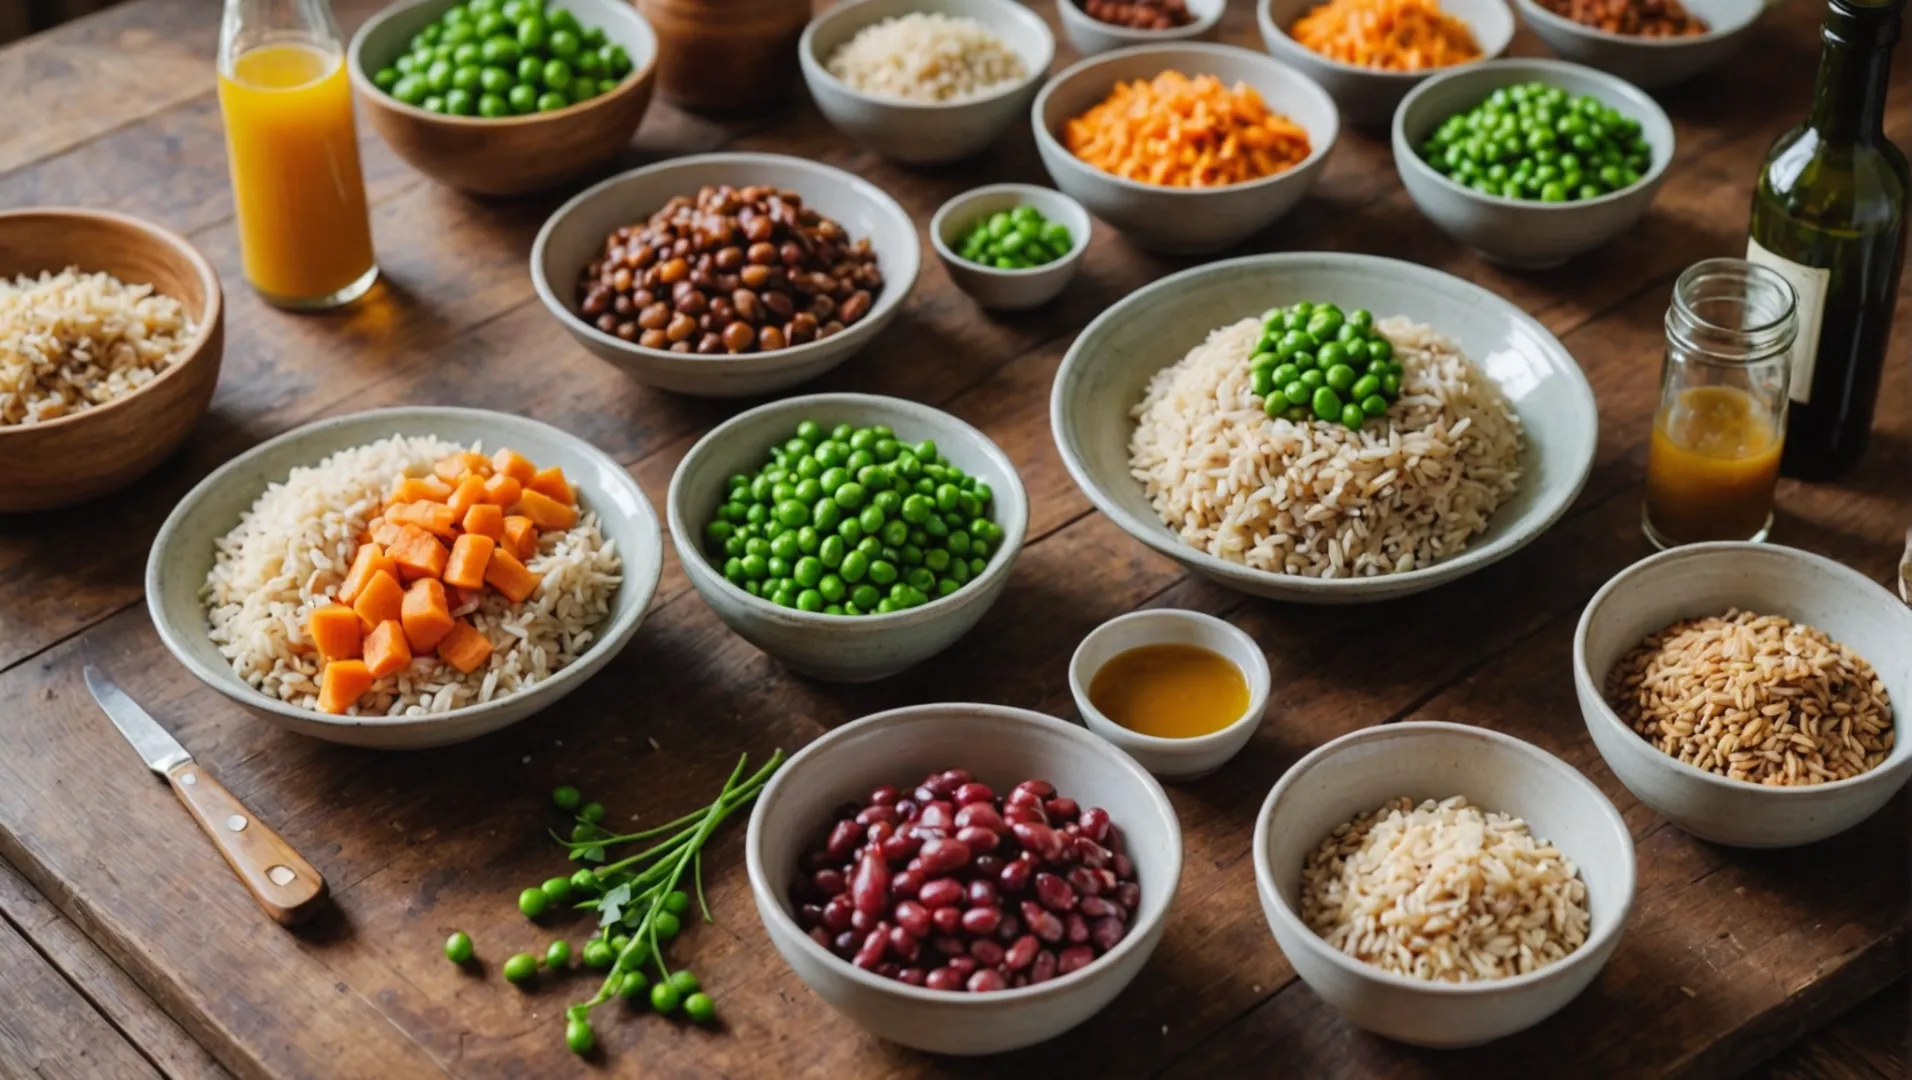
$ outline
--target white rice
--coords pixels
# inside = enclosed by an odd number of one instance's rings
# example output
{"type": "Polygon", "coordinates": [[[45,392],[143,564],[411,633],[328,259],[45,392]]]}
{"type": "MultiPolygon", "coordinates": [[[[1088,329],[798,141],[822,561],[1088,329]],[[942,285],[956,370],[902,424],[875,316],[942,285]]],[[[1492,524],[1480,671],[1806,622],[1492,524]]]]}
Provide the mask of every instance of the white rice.
{"type": "Polygon", "coordinates": [[[1481,810],[1460,797],[1416,804],[1403,796],[1338,828],[1307,858],[1301,871],[1301,919],[1331,946],[1355,958],[1399,975],[1430,981],[1461,983],[1504,978],[1530,972],[1562,959],[1586,942],[1590,925],[1586,887],[1572,861],[1546,841],[1536,839],[1522,819],[1481,810]]]}
{"type": "Polygon", "coordinates": [[[1368,577],[1408,571],[1460,552],[1518,487],[1522,435],[1519,420],[1496,384],[1430,328],[1396,316],[1376,324],[1405,370],[1402,391],[1381,424],[1371,422],[1355,433],[1339,423],[1269,419],[1252,387],[1249,362],[1262,322],[1252,317],[1217,330],[1181,360],[1157,373],[1131,415],[1139,421],[1129,444],[1131,469],[1162,519],[1187,543],[1214,556],[1261,570],[1320,578],[1368,577]]]}
{"type": "Polygon", "coordinates": [[[872,95],[915,101],[950,101],[981,94],[997,86],[1026,77],[1027,69],[1020,55],[982,24],[970,18],[918,12],[890,19],[865,27],[829,57],[826,70],[855,90],[872,95]]]}
{"type": "MultiPolygon", "coordinates": [[[[201,592],[210,620],[210,636],[241,678],[264,694],[316,710],[323,662],[306,635],[306,617],[313,608],[331,602],[351,563],[359,535],[378,512],[393,481],[401,475],[425,476],[437,460],[468,447],[433,438],[396,436],[337,452],[315,466],[294,468],[285,481],[270,485],[230,532],[216,541],[215,564],[201,592]]],[[[601,535],[595,513],[585,512],[569,531],[546,531],[527,567],[544,576],[538,589],[520,605],[489,589],[469,620],[494,646],[486,666],[466,675],[430,654],[415,658],[408,668],[377,680],[351,715],[417,716],[495,700],[534,685],[581,657],[610,613],[610,599],[620,583],[621,564],[614,543],[601,535]]]]}
{"type": "Polygon", "coordinates": [[[112,401],[147,384],[183,355],[197,328],[179,300],[155,292],[151,285],[129,285],[106,273],[82,274],[72,267],[60,273],[0,279],[0,426],[52,421],[112,401]]]}

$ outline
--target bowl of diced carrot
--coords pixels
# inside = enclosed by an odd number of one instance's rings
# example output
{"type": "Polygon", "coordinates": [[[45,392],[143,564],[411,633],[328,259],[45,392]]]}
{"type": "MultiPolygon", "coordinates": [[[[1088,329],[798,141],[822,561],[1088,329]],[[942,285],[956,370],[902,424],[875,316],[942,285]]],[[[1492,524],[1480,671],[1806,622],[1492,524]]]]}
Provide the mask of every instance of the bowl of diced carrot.
{"type": "Polygon", "coordinates": [[[1339,116],[1332,98],[1299,71],[1266,55],[1226,44],[1180,43],[1123,48],[1084,59],[1052,79],[1035,98],[1032,117],[1039,153],[1056,186],[1140,246],[1163,252],[1208,253],[1239,243],[1277,221],[1307,195],[1339,134],[1339,116]]]}
{"type": "Polygon", "coordinates": [[[1384,127],[1405,95],[1427,76],[1501,56],[1511,43],[1517,26],[1505,0],[1257,0],[1258,23],[1269,53],[1292,64],[1324,88],[1334,99],[1348,124],[1365,127],[1384,127]]]}
{"type": "Polygon", "coordinates": [[[379,748],[416,748],[448,744],[494,731],[555,703],[611,660],[634,635],[661,574],[661,536],[657,516],[627,470],[585,441],[528,418],[468,409],[398,407],[319,421],[263,443],[210,475],[186,496],[161,528],[147,566],[147,605],[162,641],[206,685],[278,726],[330,741],[379,748]]]}

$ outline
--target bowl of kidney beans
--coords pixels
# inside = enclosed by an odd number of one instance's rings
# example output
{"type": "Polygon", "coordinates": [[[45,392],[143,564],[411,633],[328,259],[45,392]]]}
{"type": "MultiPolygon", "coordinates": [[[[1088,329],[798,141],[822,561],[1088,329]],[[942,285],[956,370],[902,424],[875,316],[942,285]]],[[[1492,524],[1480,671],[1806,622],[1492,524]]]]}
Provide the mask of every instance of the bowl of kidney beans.
{"type": "Polygon", "coordinates": [[[1069,41],[1085,56],[1136,45],[1212,38],[1226,6],[1226,0],[1056,0],[1060,22],[1069,41]]]}
{"type": "Polygon", "coordinates": [[[739,396],[783,388],[819,374],[851,354],[892,316],[913,283],[921,253],[909,217],[888,195],[857,177],[815,162],[767,154],[712,154],[682,158],[616,176],[574,197],[550,218],[533,244],[533,284],[545,304],[584,347],[653,386],[707,396],[739,396]]]}
{"type": "Polygon", "coordinates": [[[1132,979],[1159,940],[1181,870],[1180,828],[1158,784],[1139,765],[1083,728],[1035,713],[998,706],[949,704],[893,710],[835,729],[790,760],[758,800],[747,845],[753,891],[772,940],[804,981],[833,1006],[883,1037],[934,1052],[968,1054],[998,1052],[1050,1038],[1099,1010],[1132,979]]]}

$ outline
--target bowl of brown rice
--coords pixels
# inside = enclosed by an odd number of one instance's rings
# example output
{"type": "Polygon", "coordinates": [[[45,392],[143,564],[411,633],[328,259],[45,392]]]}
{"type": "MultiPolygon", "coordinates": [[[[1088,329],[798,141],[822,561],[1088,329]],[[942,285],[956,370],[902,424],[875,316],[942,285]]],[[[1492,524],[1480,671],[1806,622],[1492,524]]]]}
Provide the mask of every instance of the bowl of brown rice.
{"type": "Polygon", "coordinates": [[[1408,722],[1369,727],[1329,742],[1297,762],[1275,785],[1259,813],[1253,850],[1259,898],[1278,944],[1305,984],[1356,1026],[1397,1041],[1438,1048],[1477,1045],[1528,1028],[1561,1009],[1593,981],[1618,944],[1635,892],[1635,852],[1626,822],[1598,787],[1567,762],[1522,740],[1483,728],[1438,722],[1408,722]]]}
{"type": "Polygon", "coordinates": [[[1643,803],[1695,837],[1736,847],[1785,847],[1811,843],[1844,831],[1876,813],[1912,778],[1912,753],[1898,728],[1906,702],[1912,701],[1912,609],[1866,575],[1819,555],[1768,543],[1705,543],[1675,548],[1640,561],[1612,578],[1587,604],[1575,632],[1574,679],[1583,717],[1597,747],[1616,777],[1643,803]]]}
{"type": "Polygon", "coordinates": [[[1593,393],[1570,354],[1544,327],[1503,298],[1437,270],[1386,258],[1342,253],[1294,253],[1245,257],[1183,271],[1132,293],[1090,324],[1070,348],[1052,385],[1051,422],[1062,458],[1079,487],[1125,532],[1156,551],[1231,588],[1275,599],[1322,604],[1371,602],[1408,595],[1460,578],[1513,553],[1558,520],[1579,492],[1591,466],[1598,425],[1593,393]],[[1403,369],[1399,396],[1382,415],[1352,432],[1339,422],[1268,416],[1250,378],[1264,310],[1305,301],[1368,310],[1403,369]]]}
{"type": "MultiPolygon", "coordinates": [[[[311,737],[370,748],[409,749],[446,745],[495,731],[556,703],[613,659],[632,638],[648,606],[661,572],[661,532],[651,504],[626,470],[587,442],[529,418],[475,409],[400,407],[319,420],[267,441],[228,462],[190,491],[164,523],[149,555],[145,582],[149,613],[167,649],[201,681],[268,722],[311,737]],[[475,665],[454,665],[451,652],[414,649],[374,679],[338,714],[323,710],[332,659],[316,643],[314,611],[342,600],[359,558],[404,485],[430,486],[442,461],[513,452],[551,472],[574,493],[570,510],[533,533],[515,569],[533,582],[516,600],[504,588],[454,592],[448,616],[487,642],[475,665]]],[[[412,632],[412,586],[427,586],[402,555],[395,566],[405,591],[404,631],[412,632]]],[[[516,540],[510,515],[534,514],[531,487],[527,480],[522,504],[500,511],[507,538],[516,540]]],[[[368,603],[353,602],[368,630],[381,618],[368,603]]]]}

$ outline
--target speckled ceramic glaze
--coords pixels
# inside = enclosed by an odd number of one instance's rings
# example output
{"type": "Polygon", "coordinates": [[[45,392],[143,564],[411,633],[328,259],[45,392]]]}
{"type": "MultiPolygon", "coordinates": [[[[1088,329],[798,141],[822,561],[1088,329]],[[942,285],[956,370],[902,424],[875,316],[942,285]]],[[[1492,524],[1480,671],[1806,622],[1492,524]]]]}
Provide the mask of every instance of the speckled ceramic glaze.
{"type": "Polygon", "coordinates": [[[1030,184],[997,184],[974,189],[948,200],[932,218],[929,229],[932,245],[955,284],[984,307],[1003,310],[1020,310],[1038,306],[1058,296],[1076,276],[1092,234],[1092,219],[1080,203],[1053,189],[1030,184]],[[1004,270],[971,262],[956,253],[963,235],[975,224],[1000,211],[1031,205],[1050,221],[1068,227],[1074,245],[1064,257],[1044,265],[1026,270],[1004,270]]]}
{"type": "Polygon", "coordinates": [[[615,657],[631,639],[647,609],[661,571],[661,537],[656,515],[640,488],[621,466],[589,443],[537,421],[510,414],[463,408],[405,407],[361,412],[308,424],[263,443],[231,460],[192,489],[162,525],[149,555],[144,582],[149,613],[166,647],[198,679],[269,723],[326,741],[380,749],[416,749],[457,743],[507,726],[558,702],[615,657]],[[428,717],[399,718],[336,716],[287,704],[258,692],[239,678],[209,638],[209,623],[199,593],[214,562],[214,541],[232,529],[269,484],[283,482],[294,467],[315,465],[332,453],[395,435],[436,437],[467,445],[481,441],[487,451],[508,445],[542,465],[558,465],[578,488],[581,507],[598,513],[602,534],[617,546],[623,580],[611,597],[609,620],[597,629],[598,638],[579,660],[525,691],[428,717]]]}
{"type": "Polygon", "coordinates": [[[1215,36],[1217,25],[1227,8],[1227,0],[1186,0],[1186,8],[1193,19],[1188,25],[1162,30],[1142,30],[1106,23],[1087,14],[1079,0],[1055,0],[1058,19],[1071,46],[1084,57],[1131,46],[1169,42],[1207,40],[1215,36]]]}
{"type": "MultiPolygon", "coordinates": [[[[1287,32],[1294,22],[1324,0],[1257,0],[1257,17],[1263,40],[1270,54],[1291,64],[1322,86],[1334,99],[1347,124],[1363,127],[1384,127],[1403,97],[1422,81],[1445,71],[1463,70],[1472,64],[1413,72],[1384,71],[1331,60],[1298,43],[1287,32]]],[[[1490,60],[1503,54],[1513,39],[1516,27],[1513,15],[1502,0],[1442,0],[1441,9],[1466,23],[1482,51],[1482,60],[1490,60]]]]}
{"type": "Polygon", "coordinates": [[[1746,34],[1768,7],[1762,0],[1685,0],[1683,6],[1706,23],[1708,32],[1697,36],[1650,38],[1605,32],[1552,13],[1533,0],[1513,0],[1522,18],[1561,59],[1606,71],[1646,90],[1670,86],[1692,77],[1733,54],[1743,44],[1746,34]]]}

